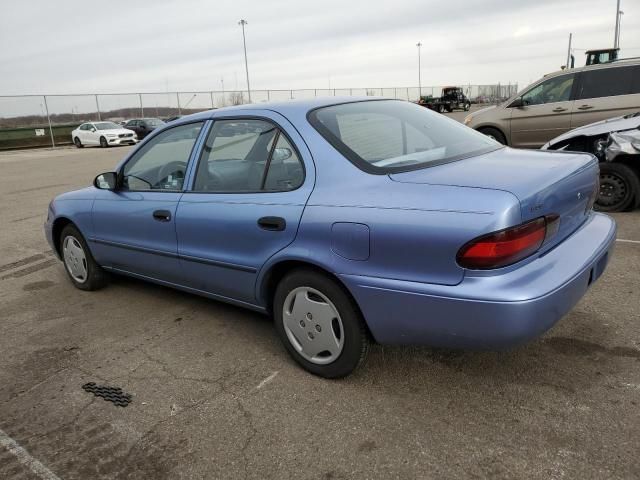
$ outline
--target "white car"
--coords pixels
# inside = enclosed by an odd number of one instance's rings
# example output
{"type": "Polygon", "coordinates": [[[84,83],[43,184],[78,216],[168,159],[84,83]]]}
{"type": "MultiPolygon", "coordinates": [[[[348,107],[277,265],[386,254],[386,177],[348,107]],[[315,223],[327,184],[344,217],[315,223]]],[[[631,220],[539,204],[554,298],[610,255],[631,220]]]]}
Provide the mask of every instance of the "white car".
{"type": "Polygon", "coordinates": [[[71,132],[72,140],[76,147],[80,148],[91,145],[98,145],[102,147],[106,147],[114,145],[124,145],[126,144],[133,145],[138,142],[138,138],[135,132],[125,128],[112,122],[88,122],[81,125],[71,132]]]}

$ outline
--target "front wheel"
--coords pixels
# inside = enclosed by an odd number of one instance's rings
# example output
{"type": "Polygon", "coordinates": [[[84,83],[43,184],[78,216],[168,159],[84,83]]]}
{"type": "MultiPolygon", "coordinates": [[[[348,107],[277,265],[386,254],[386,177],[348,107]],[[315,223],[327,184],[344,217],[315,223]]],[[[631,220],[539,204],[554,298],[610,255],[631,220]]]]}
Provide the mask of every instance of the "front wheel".
{"type": "Polygon", "coordinates": [[[359,311],[353,301],[337,282],[325,275],[308,270],[299,270],[291,273],[284,278],[277,287],[273,304],[273,312],[276,330],[288,353],[306,370],[316,375],[327,378],[339,378],[349,375],[365,360],[369,345],[368,331],[359,311]]]}
{"type": "Polygon", "coordinates": [[[60,238],[61,254],[66,271],[73,284],[79,289],[90,291],[99,289],[106,285],[107,281],[107,274],[94,260],[83,236],[75,226],[70,224],[62,230],[60,238]]]}
{"type": "Polygon", "coordinates": [[[618,212],[632,209],[636,204],[636,199],[640,194],[640,180],[634,170],[625,164],[604,162],[600,164],[600,189],[595,203],[595,207],[598,211],[609,212],[618,212]]]}
{"type": "Polygon", "coordinates": [[[484,128],[479,130],[480,132],[498,142],[504,145],[506,145],[506,139],[502,133],[498,130],[497,129],[488,127],[489,128],[484,128]]]}
{"type": "Polygon", "coordinates": [[[109,146],[107,141],[105,137],[100,137],[100,146],[103,148],[107,148],[109,146]]]}
{"type": "Polygon", "coordinates": [[[445,110],[443,105],[438,105],[437,109],[438,113],[444,113],[444,109],[445,110]]]}
{"type": "Polygon", "coordinates": [[[469,111],[470,109],[470,103],[465,103],[464,106],[464,111],[469,111]]]}

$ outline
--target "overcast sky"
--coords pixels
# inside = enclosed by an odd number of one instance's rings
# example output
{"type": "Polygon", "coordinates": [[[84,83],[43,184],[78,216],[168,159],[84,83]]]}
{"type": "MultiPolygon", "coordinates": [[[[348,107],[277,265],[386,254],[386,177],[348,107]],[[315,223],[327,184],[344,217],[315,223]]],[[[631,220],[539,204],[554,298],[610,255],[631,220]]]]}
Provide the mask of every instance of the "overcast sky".
{"type": "MultiPolygon", "coordinates": [[[[422,41],[422,85],[507,83],[518,82],[521,87],[565,63],[568,32],[574,33],[576,65],[584,65],[584,49],[612,46],[616,0],[421,0],[369,1],[235,0],[164,0],[132,1],[0,0],[0,95],[53,93],[152,92],[222,89],[246,88],[240,18],[249,21],[246,30],[251,89],[327,88],[417,86],[417,41],[422,41]]],[[[622,0],[622,56],[640,56],[640,0],[622,0]]]]}

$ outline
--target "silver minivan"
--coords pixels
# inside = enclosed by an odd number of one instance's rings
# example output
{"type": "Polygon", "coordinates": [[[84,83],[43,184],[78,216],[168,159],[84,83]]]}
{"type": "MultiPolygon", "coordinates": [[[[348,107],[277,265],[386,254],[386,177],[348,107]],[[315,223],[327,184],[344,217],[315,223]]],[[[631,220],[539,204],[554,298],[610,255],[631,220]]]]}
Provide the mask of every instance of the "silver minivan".
{"type": "Polygon", "coordinates": [[[623,60],[605,64],[594,65],[551,73],[526,88],[502,104],[473,112],[465,118],[464,123],[504,144],[515,147],[532,148],[539,148],[552,139],[569,130],[598,121],[635,112],[640,110],[640,60],[623,60]]]}

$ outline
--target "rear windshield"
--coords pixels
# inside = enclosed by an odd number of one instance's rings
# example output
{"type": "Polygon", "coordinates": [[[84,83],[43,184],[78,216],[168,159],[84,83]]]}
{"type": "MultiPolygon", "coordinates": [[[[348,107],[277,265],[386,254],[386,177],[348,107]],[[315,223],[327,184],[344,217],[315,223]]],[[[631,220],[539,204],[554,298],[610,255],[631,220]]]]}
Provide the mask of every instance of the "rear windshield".
{"type": "Polygon", "coordinates": [[[322,136],[346,157],[363,170],[373,173],[386,173],[416,169],[457,160],[502,148],[501,144],[445,116],[409,102],[392,100],[356,102],[325,107],[311,111],[308,116],[310,122],[322,136]]]}

